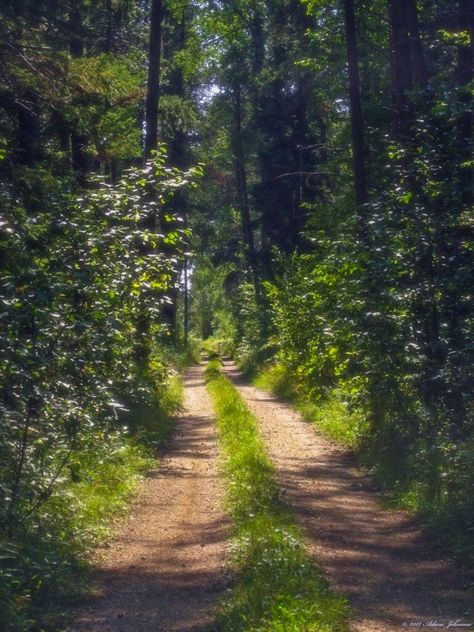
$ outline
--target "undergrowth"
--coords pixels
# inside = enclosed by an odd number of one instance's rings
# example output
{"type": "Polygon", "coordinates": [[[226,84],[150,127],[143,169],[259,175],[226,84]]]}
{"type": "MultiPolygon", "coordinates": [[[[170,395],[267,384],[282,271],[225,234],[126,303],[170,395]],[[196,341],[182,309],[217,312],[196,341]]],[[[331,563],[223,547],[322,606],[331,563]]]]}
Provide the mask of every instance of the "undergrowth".
{"type": "Polygon", "coordinates": [[[290,511],[280,500],[274,470],[265,452],[256,421],[231,383],[219,373],[219,360],[213,360],[205,372],[217,416],[219,433],[223,452],[223,465],[227,486],[227,507],[235,526],[233,553],[233,562],[237,575],[236,584],[223,605],[218,618],[218,629],[228,632],[238,631],[273,632],[326,632],[346,629],[347,604],[344,599],[332,594],[319,569],[314,566],[303,548],[301,534],[290,511]]]}
{"type": "Polygon", "coordinates": [[[363,416],[356,411],[351,411],[341,393],[334,391],[331,396],[318,402],[312,401],[301,386],[284,367],[278,364],[274,364],[263,369],[254,379],[254,385],[294,404],[306,420],[312,422],[318,430],[322,431],[326,436],[339,442],[352,449],[358,449],[368,429],[368,424],[364,422],[363,416]]]}
{"type": "Polygon", "coordinates": [[[232,356],[234,352],[234,345],[231,340],[224,338],[220,338],[212,337],[205,340],[201,341],[201,351],[211,359],[218,357],[225,356],[232,356]]]}
{"type": "Polygon", "coordinates": [[[140,480],[156,463],[155,447],[165,439],[172,426],[171,415],[180,407],[182,400],[182,388],[178,373],[171,373],[168,379],[162,382],[148,405],[131,405],[127,413],[121,415],[116,429],[95,431],[71,454],[61,479],[57,481],[55,491],[33,516],[24,515],[24,520],[12,531],[3,531],[0,538],[0,631],[5,632],[29,632],[33,630],[44,632],[57,632],[74,602],[86,592],[88,558],[93,547],[110,537],[116,529],[120,517],[124,515],[140,480]]]}

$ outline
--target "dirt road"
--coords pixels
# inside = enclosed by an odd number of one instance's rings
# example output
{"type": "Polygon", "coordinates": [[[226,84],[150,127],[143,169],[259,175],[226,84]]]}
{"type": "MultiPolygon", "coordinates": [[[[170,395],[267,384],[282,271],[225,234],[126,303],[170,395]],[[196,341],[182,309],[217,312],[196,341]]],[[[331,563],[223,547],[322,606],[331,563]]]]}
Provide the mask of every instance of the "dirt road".
{"type": "Polygon", "coordinates": [[[275,465],[284,496],[293,509],[306,534],[309,550],[321,563],[333,588],[348,597],[352,608],[351,627],[358,632],[389,632],[413,627],[447,628],[451,621],[451,630],[474,630],[472,609],[474,596],[454,565],[437,558],[406,514],[382,510],[371,487],[355,467],[349,454],[323,438],[289,406],[260,390],[246,384],[233,364],[226,361],[223,372],[235,382],[259,423],[267,450],[275,465]]]}
{"type": "Polygon", "coordinates": [[[97,588],[97,596],[86,604],[69,628],[70,632],[195,632],[206,629],[212,622],[214,609],[229,581],[225,569],[229,525],[223,510],[223,494],[217,472],[217,439],[211,404],[203,382],[203,366],[189,369],[185,380],[186,412],[178,420],[177,428],[157,471],[147,478],[122,530],[98,565],[92,579],[97,588]]]}
{"type": "MultiPolygon", "coordinates": [[[[223,370],[236,384],[259,423],[268,452],[275,465],[283,494],[303,528],[309,550],[324,568],[333,589],[347,596],[351,605],[351,628],[356,632],[388,632],[417,627],[472,631],[474,595],[454,564],[438,558],[405,513],[383,511],[368,481],[357,470],[349,454],[322,437],[289,406],[244,382],[233,364],[226,362],[223,370]]],[[[217,439],[211,404],[204,385],[203,366],[189,369],[185,382],[187,412],[179,418],[176,432],[157,471],[147,478],[122,530],[98,563],[93,579],[97,594],[79,611],[68,632],[197,632],[212,629],[214,609],[231,581],[226,570],[230,526],[223,510],[223,492],[217,470],[217,439]]]]}

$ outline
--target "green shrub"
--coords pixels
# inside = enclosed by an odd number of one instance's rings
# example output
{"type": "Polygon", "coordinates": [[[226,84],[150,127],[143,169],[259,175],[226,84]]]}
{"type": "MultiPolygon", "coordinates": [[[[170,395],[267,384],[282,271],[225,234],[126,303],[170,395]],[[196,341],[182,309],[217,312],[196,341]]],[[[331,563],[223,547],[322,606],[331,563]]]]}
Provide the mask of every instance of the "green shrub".
{"type": "MultiPolygon", "coordinates": [[[[431,441],[406,430],[409,425],[404,417],[394,415],[373,433],[368,418],[368,414],[349,405],[347,396],[340,390],[335,389],[329,394],[314,401],[311,395],[286,366],[276,363],[262,369],[254,381],[255,385],[295,404],[305,418],[314,424],[317,430],[357,452],[362,465],[367,468],[383,494],[384,501],[388,506],[401,507],[417,515],[435,540],[469,564],[474,563],[474,502],[472,492],[474,485],[474,444],[472,439],[453,441],[447,432],[443,435],[443,425],[439,426],[436,439],[431,441]]],[[[415,408],[404,413],[414,416],[423,414],[415,408]]]]}
{"type": "Polygon", "coordinates": [[[148,470],[157,465],[152,447],[163,441],[172,426],[171,415],[182,405],[182,388],[178,376],[171,374],[154,393],[155,405],[137,405],[121,416],[123,421],[128,420],[129,428],[92,432],[69,456],[67,465],[50,496],[32,514],[25,513],[23,521],[12,530],[4,531],[0,540],[0,629],[6,632],[29,632],[35,625],[42,630],[56,632],[64,615],[62,610],[76,593],[84,590],[79,571],[87,567],[88,555],[92,547],[112,534],[119,517],[123,515],[138,484],[148,470]]]}
{"type": "Polygon", "coordinates": [[[351,409],[344,395],[339,391],[335,390],[317,402],[311,401],[311,397],[304,391],[304,387],[291,373],[287,368],[280,364],[273,364],[261,370],[254,380],[255,385],[276,395],[290,402],[294,403],[305,419],[313,423],[316,429],[330,438],[340,442],[352,449],[360,447],[366,438],[369,426],[362,413],[351,409]]]}

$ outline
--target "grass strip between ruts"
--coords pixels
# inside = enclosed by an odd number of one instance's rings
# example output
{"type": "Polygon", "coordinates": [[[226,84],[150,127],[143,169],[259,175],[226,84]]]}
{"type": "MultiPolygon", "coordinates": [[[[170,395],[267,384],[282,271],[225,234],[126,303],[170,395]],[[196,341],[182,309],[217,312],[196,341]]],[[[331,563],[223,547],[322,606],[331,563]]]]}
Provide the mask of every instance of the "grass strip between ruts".
{"type": "Polygon", "coordinates": [[[219,372],[219,361],[213,360],[206,370],[206,379],[217,417],[226,487],[227,508],[234,523],[234,533],[232,562],[236,572],[236,582],[228,597],[220,607],[216,628],[228,632],[237,631],[320,632],[347,630],[347,603],[345,599],[332,593],[321,572],[310,559],[302,543],[302,536],[288,507],[279,500],[279,491],[273,467],[265,451],[256,420],[231,382],[219,372]]]}

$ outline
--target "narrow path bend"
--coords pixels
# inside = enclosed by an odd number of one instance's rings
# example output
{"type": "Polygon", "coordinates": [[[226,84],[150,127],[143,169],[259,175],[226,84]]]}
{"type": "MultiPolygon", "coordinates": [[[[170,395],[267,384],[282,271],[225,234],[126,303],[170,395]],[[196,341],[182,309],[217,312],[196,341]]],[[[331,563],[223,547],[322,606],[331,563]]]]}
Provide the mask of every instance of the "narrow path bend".
{"type": "Polygon", "coordinates": [[[268,453],[275,465],[283,494],[305,531],[309,550],[321,563],[333,588],[348,597],[352,612],[352,629],[361,632],[387,632],[416,627],[444,629],[459,630],[474,630],[473,614],[474,596],[454,565],[436,557],[408,517],[403,513],[382,510],[368,482],[355,467],[348,453],[322,437],[290,407],[268,394],[245,383],[235,366],[226,361],[223,371],[236,385],[259,422],[268,453]]]}
{"type": "Polygon", "coordinates": [[[180,416],[170,445],[160,462],[160,468],[146,479],[128,520],[100,563],[93,577],[98,595],[87,603],[69,628],[70,632],[195,632],[206,629],[212,623],[214,607],[222,596],[228,582],[225,570],[229,525],[223,509],[223,492],[218,478],[217,459],[217,438],[210,400],[205,389],[202,366],[190,368],[185,379],[186,412],[180,416]]]}

